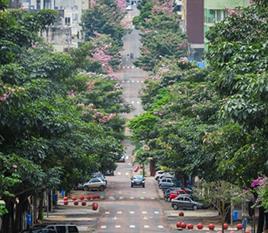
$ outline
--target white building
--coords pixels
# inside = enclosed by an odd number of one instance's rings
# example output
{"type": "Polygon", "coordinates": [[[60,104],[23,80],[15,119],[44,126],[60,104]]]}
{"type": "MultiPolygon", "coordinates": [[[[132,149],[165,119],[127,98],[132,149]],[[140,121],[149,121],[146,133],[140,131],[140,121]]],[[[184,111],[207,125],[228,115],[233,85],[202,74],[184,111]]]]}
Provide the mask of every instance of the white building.
{"type": "Polygon", "coordinates": [[[82,40],[81,26],[80,26],[82,14],[83,11],[89,8],[90,0],[21,0],[21,7],[25,9],[32,10],[36,10],[49,9],[58,10],[60,15],[60,21],[56,24],[52,26],[48,33],[44,33],[44,37],[48,43],[52,44],[55,49],[59,51],[63,51],[69,48],[78,47],[78,43],[82,40]]]}

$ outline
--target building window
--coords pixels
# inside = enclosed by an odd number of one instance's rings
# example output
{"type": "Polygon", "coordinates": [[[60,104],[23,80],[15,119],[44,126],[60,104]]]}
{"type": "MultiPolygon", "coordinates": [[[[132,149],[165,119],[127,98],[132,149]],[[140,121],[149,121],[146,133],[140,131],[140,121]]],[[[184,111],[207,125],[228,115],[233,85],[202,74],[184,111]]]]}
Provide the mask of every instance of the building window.
{"type": "Polygon", "coordinates": [[[41,0],[37,0],[36,9],[39,10],[41,9],[41,0]]]}
{"type": "Polygon", "coordinates": [[[51,0],[44,0],[44,9],[51,9],[51,0]]]}
{"type": "Polygon", "coordinates": [[[206,22],[209,23],[213,23],[221,21],[227,16],[227,13],[225,9],[207,9],[205,13],[206,17],[204,18],[206,18],[206,22]]]}
{"type": "Polygon", "coordinates": [[[71,21],[70,17],[65,17],[65,25],[70,26],[71,22],[71,21]]]}

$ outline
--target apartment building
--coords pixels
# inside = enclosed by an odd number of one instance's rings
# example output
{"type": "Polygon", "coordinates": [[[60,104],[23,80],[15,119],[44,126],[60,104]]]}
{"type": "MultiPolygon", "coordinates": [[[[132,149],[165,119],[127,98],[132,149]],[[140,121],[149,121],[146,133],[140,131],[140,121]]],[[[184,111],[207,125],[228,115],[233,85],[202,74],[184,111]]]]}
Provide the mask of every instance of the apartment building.
{"type": "Polygon", "coordinates": [[[90,0],[20,0],[20,7],[27,10],[34,11],[45,9],[51,9],[59,11],[60,19],[55,25],[51,26],[50,30],[42,35],[47,42],[53,45],[54,49],[58,51],[64,51],[74,47],[78,47],[79,42],[83,41],[82,29],[80,25],[81,21],[82,14],[84,10],[89,9],[90,5],[90,0]]]}
{"type": "Polygon", "coordinates": [[[182,29],[186,34],[188,38],[189,44],[189,54],[190,59],[198,61],[202,60],[203,54],[206,47],[206,42],[205,35],[208,30],[212,26],[216,23],[224,19],[228,14],[228,9],[234,9],[237,7],[245,7],[250,4],[250,0],[181,0],[182,5],[181,7],[182,29]]]}

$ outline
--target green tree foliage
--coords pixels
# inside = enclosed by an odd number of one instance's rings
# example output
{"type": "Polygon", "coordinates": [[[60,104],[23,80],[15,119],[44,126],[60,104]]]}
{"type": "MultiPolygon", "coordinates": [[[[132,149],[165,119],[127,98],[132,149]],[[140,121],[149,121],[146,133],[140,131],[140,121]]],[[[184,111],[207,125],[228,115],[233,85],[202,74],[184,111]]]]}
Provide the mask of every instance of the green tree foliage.
{"type": "MultiPolygon", "coordinates": [[[[150,38],[143,37],[144,44],[142,56],[138,63],[148,55],[143,65],[147,69],[153,71],[153,78],[147,82],[143,94],[142,101],[146,111],[143,115],[133,119],[130,123],[134,138],[137,142],[137,150],[138,158],[142,161],[149,157],[155,159],[158,165],[166,166],[175,170],[180,175],[197,175],[212,185],[211,191],[217,182],[243,188],[248,187],[257,196],[256,192],[252,190],[251,181],[259,176],[267,176],[268,169],[267,144],[267,122],[268,117],[267,94],[267,40],[268,36],[267,23],[268,11],[266,1],[256,1],[256,4],[244,9],[237,9],[228,17],[211,28],[207,35],[209,41],[207,57],[208,68],[202,70],[198,69],[184,58],[176,58],[184,55],[174,48],[170,54],[165,53],[147,58],[152,54],[153,47],[148,46],[150,38]],[[152,124],[144,124],[142,120],[147,114],[154,119],[152,124]]],[[[151,35],[155,33],[155,26],[151,22],[158,22],[153,15],[153,6],[143,0],[141,7],[141,16],[134,19],[136,25],[151,35]]],[[[260,192],[262,204],[266,209],[267,199],[266,185],[260,192]]],[[[258,227],[258,233],[263,231],[263,218],[264,210],[261,206],[258,227]]],[[[156,30],[163,39],[162,30],[156,30]]],[[[157,43],[152,37],[152,46],[157,43]]],[[[157,45],[155,51],[159,48],[162,46],[157,45]]],[[[156,24],[160,27],[163,22],[156,24]]],[[[230,196],[228,192],[221,192],[230,196]]]]}
{"type": "Polygon", "coordinates": [[[123,15],[118,7],[114,1],[101,0],[96,2],[95,6],[89,9],[83,14],[82,21],[82,26],[85,33],[86,40],[96,36],[96,33],[104,34],[108,35],[118,43],[116,44],[122,45],[122,38],[124,34],[124,29],[120,25],[123,15]]]}
{"type": "MultiPolygon", "coordinates": [[[[54,52],[51,48],[42,43],[37,34],[46,29],[56,20],[57,15],[52,11],[41,11],[36,14],[18,10],[12,11],[0,11],[0,48],[1,52],[0,65],[0,185],[0,199],[5,201],[5,207],[1,204],[0,213],[3,217],[3,232],[20,232],[22,213],[28,209],[28,197],[39,195],[41,198],[44,190],[61,188],[70,191],[75,185],[88,179],[92,172],[112,170],[116,167],[115,163],[121,156],[123,152],[122,144],[124,121],[119,114],[128,110],[128,106],[123,103],[122,91],[119,85],[107,76],[96,73],[86,73],[89,71],[102,72],[100,64],[91,59],[91,52],[100,44],[108,41],[115,42],[107,37],[88,42],[78,49],[67,53],[54,52]]],[[[115,55],[118,51],[117,45],[109,47],[111,55],[115,55]]]]}
{"type": "Polygon", "coordinates": [[[178,59],[181,57],[186,56],[187,48],[187,42],[185,37],[181,31],[179,19],[176,14],[167,14],[163,12],[154,11],[154,4],[151,0],[149,1],[142,1],[139,7],[141,12],[139,16],[135,17],[133,21],[134,25],[142,31],[142,42],[141,55],[136,62],[136,65],[141,67],[146,70],[152,71],[160,59],[168,57],[174,57],[178,59]]]}

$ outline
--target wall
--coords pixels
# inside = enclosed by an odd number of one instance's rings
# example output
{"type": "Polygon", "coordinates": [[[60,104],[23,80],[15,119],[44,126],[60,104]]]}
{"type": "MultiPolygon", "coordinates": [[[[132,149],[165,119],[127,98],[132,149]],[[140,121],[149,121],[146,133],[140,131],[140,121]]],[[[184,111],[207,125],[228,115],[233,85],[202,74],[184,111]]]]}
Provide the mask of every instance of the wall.
{"type": "Polygon", "coordinates": [[[204,4],[203,0],[187,0],[186,5],[186,31],[189,43],[194,44],[203,44],[204,42],[204,26],[203,28],[204,22],[204,4]]]}
{"type": "Polygon", "coordinates": [[[248,5],[249,1],[250,0],[205,0],[205,8],[208,9],[219,9],[234,8],[238,6],[246,7],[248,5]]]}

